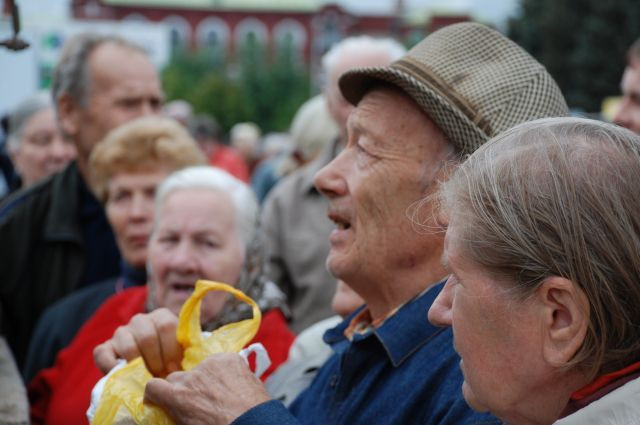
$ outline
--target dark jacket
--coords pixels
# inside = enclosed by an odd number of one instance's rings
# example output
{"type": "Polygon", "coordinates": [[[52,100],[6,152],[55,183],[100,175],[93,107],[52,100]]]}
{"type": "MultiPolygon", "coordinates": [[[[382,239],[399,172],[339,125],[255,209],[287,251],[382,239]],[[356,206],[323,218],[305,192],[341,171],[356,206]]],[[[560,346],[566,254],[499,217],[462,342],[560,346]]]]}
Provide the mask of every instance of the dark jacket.
{"type": "MultiPolygon", "coordinates": [[[[62,171],[26,190],[15,193],[5,200],[0,207],[0,300],[2,307],[1,330],[7,339],[20,368],[23,364],[31,334],[40,315],[46,307],[78,287],[85,271],[85,247],[81,218],[82,198],[85,185],[74,161],[62,171]]],[[[120,270],[117,262],[111,276],[116,276],[120,270]]],[[[107,229],[113,242],[113,235],[107,224],[107,229]]]]}

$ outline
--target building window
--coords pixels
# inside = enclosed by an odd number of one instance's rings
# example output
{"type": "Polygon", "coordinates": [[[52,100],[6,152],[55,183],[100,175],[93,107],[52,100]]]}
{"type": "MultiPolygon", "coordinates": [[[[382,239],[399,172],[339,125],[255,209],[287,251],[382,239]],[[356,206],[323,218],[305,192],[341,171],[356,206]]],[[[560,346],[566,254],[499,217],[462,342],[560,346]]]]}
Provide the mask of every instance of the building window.
{"type": "Polygon", "coordinates": [[[298,22],[292,19],[284,19],[275,26],[273,32],[275,45],[279,53],[286,53],[296,60],[301,60],[307,39],[307,35],[303,26],[298,22]]]}
{"type": "Polygon", "coordinates": [[[187,20],[180,16],[172,15],[165,18],[162,22],[168,26],[170,30],[170,44],[172,53],[175,53],[184,50],[189,44],[191,33],[191,29],[187,20]]]}
{"type": "Polygon", "coordinates": [[[229,28],[225,21],[216,17],[208,17],[200,22],[196,31],[197,41],[198,47],[212,57],[215,61],[223,61],[225,57],[228,46],[229,38],[229,28]]]}
{"type": "Polygon", "coordinates": [[[264,23],[255,18],[247,18],[238,23],[235,30],[235,39],[236,49],[239,49],[240,51],[253,50],[266,46],[268,42],[268,31],[264,23]]]}

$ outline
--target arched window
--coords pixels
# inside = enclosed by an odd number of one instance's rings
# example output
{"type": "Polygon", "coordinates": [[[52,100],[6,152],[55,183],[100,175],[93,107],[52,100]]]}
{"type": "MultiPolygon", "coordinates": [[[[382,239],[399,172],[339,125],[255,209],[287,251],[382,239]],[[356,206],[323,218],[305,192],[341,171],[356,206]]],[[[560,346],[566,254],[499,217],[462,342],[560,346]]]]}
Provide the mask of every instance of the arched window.
{"type": "Polygon", "coordinates": [[[201,21],[197,28],[196,33],[198,47],[205,51],[217,60],[223,60],[226,54],[229,42],[230,32],[228,25],[224,20],[216,17],[208,17],[201,21]]]}
{"type": "Polygon", "coordinates": [[[255,18],[246,18],[237,24],[235,31],[235,45],[241,48],[248,44],[266,45],[268,40],[268,30],[264,23],[255,18]]]}
{"type": "Polygon", "coordinates": [[[293,57],[297,59],[301,59],[307,38],[307,34],[303,26],[298,21],[291,19],[284,19],[277,23],[273,30],[275,45],[278,50],[287,52],[293,57]]]}
{"type": "Polygon", "coordinates": [[[184,49],[189,43],[191,32],[191,28],[187,20],[180,16],[175,15],[171,15],[162,20],[170,28],[170,44],[173,53],[184,49]]]}

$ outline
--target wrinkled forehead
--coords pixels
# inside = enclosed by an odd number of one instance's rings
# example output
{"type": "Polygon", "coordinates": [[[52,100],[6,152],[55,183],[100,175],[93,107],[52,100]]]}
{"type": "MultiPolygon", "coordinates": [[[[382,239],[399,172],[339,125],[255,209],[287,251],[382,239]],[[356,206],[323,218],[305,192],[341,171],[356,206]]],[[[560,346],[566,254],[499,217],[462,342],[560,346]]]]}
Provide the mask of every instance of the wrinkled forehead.
{"type": "MultiPolygon", "coordinates": [[[[230,195],[222,190],[209,187],[180,187],[172,189],[156,200],[154,227],[161,228],[177,222],[196,224],[218,228],[222,228],[234,222],[235,217],[233,203],[230,195]]],[[[234,231],[236,226],[230,226],[234,231]]]]}

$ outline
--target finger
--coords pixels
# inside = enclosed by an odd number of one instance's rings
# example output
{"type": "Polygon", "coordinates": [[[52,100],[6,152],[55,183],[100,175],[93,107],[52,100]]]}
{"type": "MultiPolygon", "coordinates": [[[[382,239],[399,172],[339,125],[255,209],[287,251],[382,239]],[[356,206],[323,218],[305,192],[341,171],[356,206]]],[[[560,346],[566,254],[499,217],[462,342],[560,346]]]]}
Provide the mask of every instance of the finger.
{"type": "Polygon", "coordinates": [[[174,314],[168,310],[164,309],[158,311],[154,316],[153,323],[160,340],[160,345],[165,369],[167,373],[175,372],[181,369],[180,365],[182,360],[183,354],[182,346],[178,342],[176,335],[178,320],[174,314]]]}
{"type": "Polygon", "coordinates": [[[110,340],[95,347],[93,351],[93,355],[94,361],[96,365],[101,372],[105,374],[109,372],[117,363],[117,357],[114,349],[112,345],[110,340]]]}
{"type": "Polygon", "coordinates": [[[117,358],[122,358],[129,361],[141,355],[138,345],[130,330],[129,325],[125,326],[121,326],[117,328],[110,342],[117,358]]]}
{"type": "Polygon", "coordinates": [[[137,314],[131,320],[129,326],[132,335],[148,370],[154,376],[165,376],[167,372],[165,367],[165,363],[163,358],[160,337],[157,332],[151,315],[137,314]]]}
{"type": "Polygon", "coordinates": [[[144,403],[148,403],[167,408],[172,399],[173,387],[172,383],[164,379],[156,378],[152,378],[146,383],[144,394],[144,403]]]}

